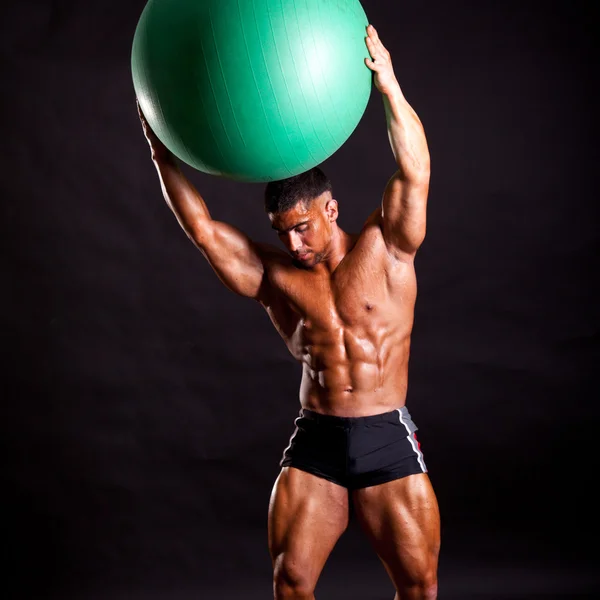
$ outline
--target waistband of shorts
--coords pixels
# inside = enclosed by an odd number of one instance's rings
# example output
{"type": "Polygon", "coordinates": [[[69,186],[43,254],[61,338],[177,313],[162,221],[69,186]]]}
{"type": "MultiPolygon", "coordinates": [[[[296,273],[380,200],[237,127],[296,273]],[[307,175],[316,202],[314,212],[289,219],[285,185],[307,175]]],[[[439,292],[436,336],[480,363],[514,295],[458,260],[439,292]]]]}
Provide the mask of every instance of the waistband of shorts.
{"type": "Polygon", "coordinates": [[[320,413],[304,408],[300,409],[300,416],[324,425],[350,426],[355,425],[367,425],[384,422],[398,423],[403,418],[410,418],[410,414],[406,406],[388,412],[365,416],[353,417],[339,416],[320,413]]]}

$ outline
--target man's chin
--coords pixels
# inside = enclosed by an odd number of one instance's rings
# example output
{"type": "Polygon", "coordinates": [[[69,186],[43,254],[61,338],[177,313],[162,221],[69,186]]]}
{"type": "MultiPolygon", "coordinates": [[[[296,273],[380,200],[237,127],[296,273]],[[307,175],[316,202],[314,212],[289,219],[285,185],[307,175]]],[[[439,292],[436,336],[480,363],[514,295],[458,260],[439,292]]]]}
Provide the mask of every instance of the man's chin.
{"type": "Polygon", "coordinates": [[[303,269],[309,269],[315,266],[318,261],[316,255],[311,253],[304,259],[296,257],[293,257],[293,262],[296,267],[303,269]]]}

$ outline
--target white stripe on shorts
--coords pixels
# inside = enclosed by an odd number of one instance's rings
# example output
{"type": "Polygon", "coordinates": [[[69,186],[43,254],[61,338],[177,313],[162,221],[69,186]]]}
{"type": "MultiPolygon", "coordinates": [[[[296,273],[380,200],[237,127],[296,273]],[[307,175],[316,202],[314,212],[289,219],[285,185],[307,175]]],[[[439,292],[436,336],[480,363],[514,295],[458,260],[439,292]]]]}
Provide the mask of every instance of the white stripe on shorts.
{"type": "Polygon", "coordinates": [[[418,443],[415,438],[414,432],[416,428],[409,415],[405,415],[404,412],[408,413],[407,409],[403,408],[401,409],[397,409],[399,416],[399,421],[403,424],[407,431],[407,436],[410,443],[417,456],[417,459],[421,468],[423,472],[427,472],[427,469],[424,460],[423,454],[419,448],[418,443]],[[413,427],[412,431],[409,425],[408,420],[410,420],[413,427]]]}

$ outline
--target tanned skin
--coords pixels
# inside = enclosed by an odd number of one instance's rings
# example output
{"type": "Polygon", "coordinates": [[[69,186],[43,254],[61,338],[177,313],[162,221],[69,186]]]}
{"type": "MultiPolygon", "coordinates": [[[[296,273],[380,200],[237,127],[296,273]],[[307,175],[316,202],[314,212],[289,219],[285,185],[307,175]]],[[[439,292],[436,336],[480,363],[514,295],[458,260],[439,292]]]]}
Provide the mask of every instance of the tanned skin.
{"type": "MultiPolygon", "coordinates": [[[[338,203],[329,192],[300,203],[286,212],[268,215],[285,251],[270,244],[255,243],[235,227],[212,219],[202,197],[181,172],[175,158],[155,136],[140,110],[140,117],[166,201],[191,241],[199,248],[223,283],[237,294],[261,302],[293,356],[302,364],[303,374],[300,389],[300,406],[324,414],[353,417],[377,414],[402,407],[406,400],[410,341],[417,292],[414,259],[425,235],[430,163],[425,134],[421,122],[404,97],[393,70],[391,58],[373,26],[368,25],[366,41],[371,57],[364,62],[374,72],[374,83],[383,96],[390,143],[398,168],[386,186],[381,205],[369,216],[360,234],[348,234],[337,225],[338,203]]],[[[311,600],[324,563],[349,522],[349,491],[345,488],[292,467],[285,467],[275,482],[269,508],[268,534],[273,566],[274,599],[311,600]]],[[[396,600],[434,600],[437,596],[437,568],[440,543],[440,521],[436,498],[427,474],[418,474],[351,492],[356,515],[397,589],[396,600]]]]}

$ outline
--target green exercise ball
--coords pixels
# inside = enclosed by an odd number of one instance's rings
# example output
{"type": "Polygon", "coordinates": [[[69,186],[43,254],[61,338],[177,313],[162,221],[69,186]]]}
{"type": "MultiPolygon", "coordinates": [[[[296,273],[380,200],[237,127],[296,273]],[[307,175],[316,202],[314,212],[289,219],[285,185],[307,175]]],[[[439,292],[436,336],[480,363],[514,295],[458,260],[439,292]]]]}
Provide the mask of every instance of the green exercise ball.
{"type": "Polygon", "coordinates": [[[363,61],[369,54],[365,43],[367,18],[359,0],[149,0],[140,17],[133,40],[131,61],[134,89],[145,117],[160,140],[180,159],[200,171],[240,181],[257,182],[283,179],[304,172],[321,163],[339,149],[356,128],[366,109],[372,88],[372,73],[363,61]]]}

